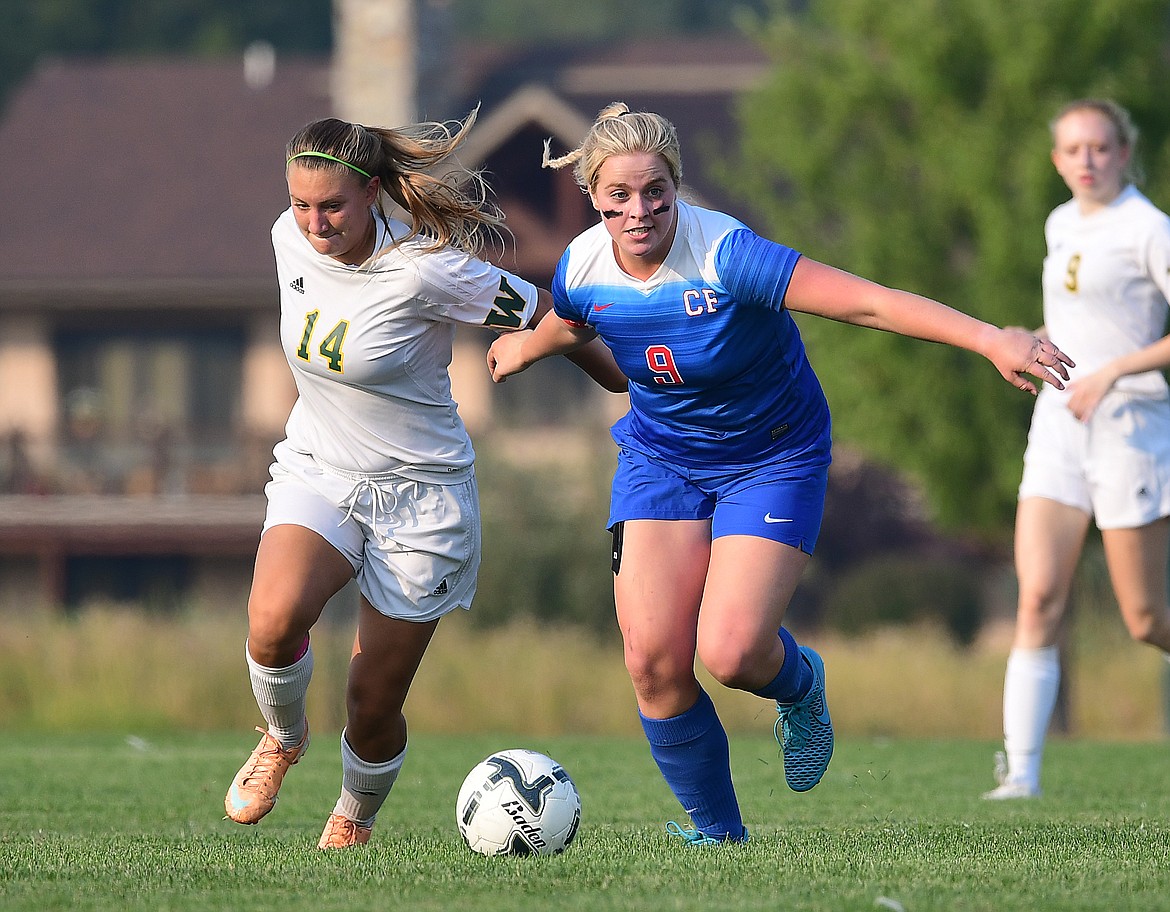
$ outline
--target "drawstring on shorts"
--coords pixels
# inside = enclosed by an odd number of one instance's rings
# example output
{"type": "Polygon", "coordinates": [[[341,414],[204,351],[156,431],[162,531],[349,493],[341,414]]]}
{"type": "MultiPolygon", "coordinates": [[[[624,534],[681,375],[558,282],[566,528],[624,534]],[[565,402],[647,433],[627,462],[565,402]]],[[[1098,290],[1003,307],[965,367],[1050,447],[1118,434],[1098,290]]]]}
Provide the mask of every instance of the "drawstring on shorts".
{"type": "Polygon", "coordinates": [[[347,507],[347,512],[338,525],[342,525],[353,517],[360,503],[362,493],[368,491],[370,495],[371,513],[370,524],[375,525],[380,517],[389,517],[397,506],[398,496],[392,489],[388,492],[373,479],[369,477],[362,477],[357,479],[350,491],[341,501],[341,505],[347,507]]]}

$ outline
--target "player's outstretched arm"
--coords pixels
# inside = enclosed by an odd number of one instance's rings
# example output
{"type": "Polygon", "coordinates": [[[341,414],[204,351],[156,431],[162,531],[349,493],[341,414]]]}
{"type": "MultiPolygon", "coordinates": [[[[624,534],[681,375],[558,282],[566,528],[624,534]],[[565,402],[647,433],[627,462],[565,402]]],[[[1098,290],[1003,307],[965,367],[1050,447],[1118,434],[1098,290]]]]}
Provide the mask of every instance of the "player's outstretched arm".
{"type": "Polygon", "coordinates": [[[1074,362],[1053,343],[1022,330],[1000,328],[923,296],[888,287],[803,257],[795,267],[785,298],[785,305],[791,310],[967,349],[987,357],[1006,380],[1022,390],[1035,394],[1038,390],[1032,377],[1062,389],[1074,362]]]}
{"type": "MultiPolygon", "coordinates": [[[[595,331],[587,327],[574,327],[549,310],[539,321],[535,329],[519,331],[501,336],[494,341],[487,353],[488,368],[495,382],[503,382],[507,377],[525,370],[535,362],[557,354],[581,356],[587,346],[603,348],[614,373],[620,378],[620,389],[614,389],[618,384],[611,376],[609,384],[590,372],[591,376],[604,387],[616,391],[625,391],[626,379],[618,370],[608,350],[596,337],[595,331]]],[[[603,375],[604,361],[599,357],[595,363],[603,375]]]]}
{"type": "MultiPolygon", "coordinates": [[[[628,380],[618,366],[610,350],[600,339],[591,338],[578,349],[562,352],[566,358],[578,366],[599,385],[610,392],[623,393],[628,390],[628,380]]],[[[561,322],[552,311],[552,297],[548,290],[540,287],[536,312],[529,323],[529,328],[537,326],[547,316],[561,322]]],[[[501,378],[495,382],[503,382],[501,378]]]]}

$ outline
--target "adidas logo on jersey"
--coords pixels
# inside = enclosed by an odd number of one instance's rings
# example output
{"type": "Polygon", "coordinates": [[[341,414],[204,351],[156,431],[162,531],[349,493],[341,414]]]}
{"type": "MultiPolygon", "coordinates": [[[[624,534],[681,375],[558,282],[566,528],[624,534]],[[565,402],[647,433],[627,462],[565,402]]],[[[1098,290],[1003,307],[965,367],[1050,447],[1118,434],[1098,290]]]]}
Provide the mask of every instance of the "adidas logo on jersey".
{"type": "Polygon", "coordinates": [[[303,295],[305,293],[304,288],[304,282],[303,277],[299,277],[290,282],[289,287],[295,291],[303,295]]]}
{"type": "Polygon", "coordinates": [[[448,584],[446,579],[444,578],[436,588],[432,591],[432,595],[444,595],[448,593],[448,584]]]}

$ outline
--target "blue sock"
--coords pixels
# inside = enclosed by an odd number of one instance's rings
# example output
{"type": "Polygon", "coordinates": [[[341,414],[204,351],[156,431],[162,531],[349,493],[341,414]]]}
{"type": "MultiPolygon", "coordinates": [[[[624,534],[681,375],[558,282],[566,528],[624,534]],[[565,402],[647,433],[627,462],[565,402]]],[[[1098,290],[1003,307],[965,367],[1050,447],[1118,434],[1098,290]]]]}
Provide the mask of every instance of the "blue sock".
{"type": "Polygon", "coordinates": [[[651,719],[639,714],[654,759],[671,790],[689,815],[696,829],[716,838],[742,839],[744,828],[731,777],[728,739],[708,694],[700,689],[699,699],[692,708],[675,717],[661,720],[651,719]]]}
{"type": "Polygon", "coordinates": [[[784,646],[784,658],[779,672],[768,684],[752,693],[783,704],[793,704],[806,696],[813,685],[814,679],[812,668],[804,661],[798,645],[792,635],[783,626],[779,631],[779,637],[784,646]]]}

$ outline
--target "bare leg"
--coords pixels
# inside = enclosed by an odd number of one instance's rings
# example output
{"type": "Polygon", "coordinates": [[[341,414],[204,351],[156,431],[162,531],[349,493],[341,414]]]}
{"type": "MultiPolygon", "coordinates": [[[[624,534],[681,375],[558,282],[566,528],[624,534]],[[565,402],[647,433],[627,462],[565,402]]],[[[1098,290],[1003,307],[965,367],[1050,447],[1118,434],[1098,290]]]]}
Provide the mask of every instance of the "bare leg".
{"type": "Polygon", "coordinates": [[[693,841],[741,840],[746,835],[731,777],[728,739],[709,696],[700,688],[694,673],[698,617],[711,549],[709,523],[702,521],[670,522],[639,520],[626,522],[621,570],[615,577],[615,599],[625,646],[625,657],[640,711],[640,720],[653,757],[669,787],[696,828],[689,832],[673,824],[675,832],[693,841]]]}
{"type": "Polygon", "coordinates": [[[1167,597],[1167,561],[1170,544],[1170,519],[1162,519],[1140,528],[1102,530],[1102,538],[1106,560],[1122,617],[1133,640],[1150,644],[1165,652],[1170,652],[1170,608],[1167,597]]]}
{"type": "Polygon", "coordinates": [[[709,521],[637,521],[626,522],[620,574],[615,577],[615,604],[624,642],[626,663],[641,712],[650,718],[674,717],[693,706],[699,691],[694,671],[698,617],[711,550],[709,521]]]}
{"type": "Polygon", "coordinates": [[[1023,500],[1018,504],[1015,531],[1015,564],[1019,588],[1019,597],[1014,648],[1033,649],[1056,644],[1067,606],[1072,583],[1091,517],[1079,509],[1047,499],[1034,497],[1023,500]]]}
{"type": "Polygon", "coordinates": [[[699,619],[698,654],[707,670],[725,686],[751,691],[763,688],[777,675],[784,657],[784,649],[777,635],[793,593],[809,560],[808,555],[790,546],[754,536],[734,535],[717,538],[712,545],[710,566],[699,619]]]}
{"type": "Polygon", "coordinates": [[[252,689],[269,731],[287,750],[305,741],[305,698],[312,672],[313,655],[308,649],[307,638],[328,600],[353,577],[353,568],[347,559],[317,533],[301,526],[290,524],[272,527],[262,537],[258,550],[248,607],[249,625],[247,656],[252,689]]]}
{"type": "Polygon", "coordinates": [[[1006,763],[1002,785],[984,796],[990,798],[1015,798],[1038,794],[1043,750],[1059,687],[1060,669],[1057,641],[1066,611],[1072,581],[1091,517],[1081,510],[1043,498],[1026,498],[1018,504],[1015,532],[1015,552],[1019,597],[1015,637],[1005,676],[1003,705],[1006,763]]]}
{"type": "Polygon", "coordinates": [[[417,623],[389,618],[381,614],[363,597],[361,601],[359,625],[351,660],[347,694],[348,718],[341,745],[343,775],[341,792],[318,846],[322,848],[340,848],[364,842],[404,763],[407,746],[407,726],[402,710],[408,691],[439,621],[417,623]]]}
{"type": "Polygon", "coordinates": [[[438,624],[438,620],[420,623],[389,618],[376,611],[363,596],[361,601],[359,625],[350,664],[347,689],[347,739],[359,756],[370,762],[390,760],[406,747],[406,721],[401,711],[415,675],[438,624]]]}
{"type": "Polygon", "coordinates": [[[289,524],[274,526],[263,535],[258,549],[248,607],[249,622],[248,649],[252,658],[261,665],[274,668],[286,667],[294,662],[311,627],[319,618],[327,601],[354,576],[353,567],[346,558],[317,533],[301,526],[289,524]]]}
{"type": "Polygon", "coordinates": [[[309,734],[305,711],[306,695],[312,673],[312,654],[307,645],[308,632],[319,617],[327,600],[351,578],[354,570],[346,558],[315,532],[292,524],[275,526],[263,534],[258,551],[249,603],[249,632],[246,658],[253,692],[266,725],[259,744],[238,772],[224,801],[228,817],[240,823],[255,824],[273,808],[286,771],[301,758],[308,746],[309,734]]]}

